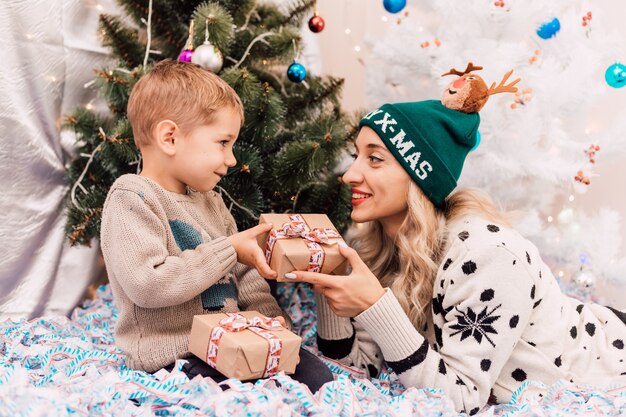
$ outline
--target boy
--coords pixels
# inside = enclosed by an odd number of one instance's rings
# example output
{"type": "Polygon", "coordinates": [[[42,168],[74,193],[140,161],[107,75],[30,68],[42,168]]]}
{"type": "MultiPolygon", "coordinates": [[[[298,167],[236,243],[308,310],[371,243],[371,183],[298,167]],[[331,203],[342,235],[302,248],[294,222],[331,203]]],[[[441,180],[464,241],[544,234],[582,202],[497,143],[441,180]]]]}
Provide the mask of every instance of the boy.
{"type": "MultiPolygon", "coordinates": [[[[216,75],[193,64],[165,60],[158,64],[134,86],[128,102],[128,117],[133,129],[134,139],[142,155],[141,175],[122,175],[111,187],[103,210],[101,234],[101,244],[112,290],[121,314],[115,330],[116,343],[128,357],[129,367],[151,372],[170,366],[179,358],[188,358],[189,362],[183,369],[192,377],[199,374],[221,380],[225,377],[187,352],[193,315],[254,309],[271,318],[283,315],[264,278],[275,278],[255,240],[257,236],[270,230],[271,225],[262,225],[237,233],[235,222],[219,194],[211,190],[236,162],[232,148],[243,123],[242,102],[233,89],[216,75]]],[[[301,349],[301,361],[293,378],[298,379],[304,368],[319,367],[320,360],[301,349]]],[[[303,381],[314,391],[333,377],[330,373],[310,372],[318,374],[314,381],[303,381]]]]}

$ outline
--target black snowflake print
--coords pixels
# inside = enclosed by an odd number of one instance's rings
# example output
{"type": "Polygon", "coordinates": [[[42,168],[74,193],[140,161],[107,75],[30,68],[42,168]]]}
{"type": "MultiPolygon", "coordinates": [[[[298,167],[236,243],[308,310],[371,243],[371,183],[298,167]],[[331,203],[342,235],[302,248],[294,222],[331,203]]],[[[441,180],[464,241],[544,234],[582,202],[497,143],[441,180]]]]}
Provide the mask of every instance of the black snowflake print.
{"type": "Polygon", "coordinates": [[[445,271],[446,270],[447,270],[450,265],[453,261],[452,259],[448,258],[445,262],[442,269],[445,271]]]}
{"type": "Polygon", "coordinates": [[[469,415],[472,416],[478,413],[480,409],[479,407],[475,407],[474,409],[470,410],[469,415]]]}
{"type": "Polygon", "coordinates": [[[482,359],[480,365],[482,371],[487,372],[490,368],[491,364],[491,360],[487,359],[482,359]]]}
{"type": "Polygon", "coordinates": [[[530,298],[534,300],[535,296],[535,292],[536,288],[534,284],[531,289],[530,296],[530,298]]]}
{"type": "Polygon", "coordinates": [[[487,306],[477,315],[469,306],[467,312],[463,312],[456,308],[455,308],[460,314],[456,316],[458,322],[450,327],[457,331],[450,335],[454,336],[461,333],[461,341],[471,336],[472,336],[480,345],[484,337],[495,348],[495,344],[489,337],[487,333],[498,334],[497,330],[491,325],[501,317],[492,314],[502,306],[500,304],[487,313],[487,306]]]}
{"type": "Polygon", "coordinates": [[[525,381],[527,379],[527,375],[526,372],[519,368],[518,368],[512,372],[512,376],[516,381],[521,382],[525,381]]]}
{"type": "Polygon", "coordinates": [[[615,348],[622,350],[624,347],[624,343],[621,339],[617,339],[613,341],[612,344],[615,348]]]}
{"type": "Polygon", "coordinates": [[[592,336],[595,334],[596,326],[592,323],[586,323],[585,328],[586,332],[591,336],[592,336]]]}
{"type": "Polygon", "coordinates": [[[480,300],[484,302],[492,300],[494,297],[495,293],[493,289],[486,289],[481,293],[480,300]]]}
{"type": "Polygon", "coordinates": [[[519,317],[518,315],[514,315],[513,318],[512,316],[509,322],[509,325],[511,329],[516,328],[519,322],[519,317]]]}
{"type": "Polygon", "coordinates": [[[470,275],[474,273],[477,269],[477,268],[476,264],[472,261],[471,260],[466,262],[462,265],[462,269],[463,271],[466,275],[470,275]]]}
{"type": "Polygon", "coordinates": [[[577,314],[581,314],[582,310],[584,306],[583,304],[579,304],[576,308],[576,311],[579,313],[577,314]]]}
{"type": "Polygon", "coordinates": [[[432,299],[432,306],[433,314],[438,315],[436,314],[440,314],[444,317],[454,308],[452,307],[444,308],[443,305],[444,299],[444,295],[438,293],[436,297],[432,299]]]}
{"type": "Polygon", "coordinates": [[[562,365],[562,361],[561,356],[560,356],[555,359],[554,364],[558,367],[560,367],[562,365]]]}
{"type": "Polygon", "coordinates": [[[458,236],[461,241],[465,241],[468,237],[469,239],[469,232],[465,231],[463,231],[459,233],[458,236]]]}
{"type": "Polygon", "coordinates": [[[539,299],[541,300],[536,301],[533,306],[533,309],[539,306],[542,301],[542,299],[539,299]]]}
{"type": "Polygon", "coordinates": [[[574,326],[572,326],[570,330],[570,334],[572,338],[572,339],[576,339],[577,335],[577,328],[574,326]]]}
{"type": "Polygon", "coordinates": [[[435,324],[434,327],[434,331],[436,339],[436,342],[439,347],[442,347],[443,345],[442,335],[443,335],[442,329],[435,324]]]}
{"type": "Polygon", "coordinates": [[[526,253],[526,257],[528,264],[531,264],[531,259],[527,251],[526,253]]]}
{"type": "Polygon", "coordinates": [[[501,229],[497,226],[492,224],[488,224],[490,225],[487,225],[487,229],[491,232],[495,233],[499,231],[501,229]]]}
{"type": "Polygon", "coordinates": [[[490,392],[490,395],[488,401],[489,404],[497,404],[498,402],[498,400],[496,396],[493,391],[492,389],[490,392]]]}
{"type": "Polygon", "coordinates": [[[445,375],[447,372],[445,363],[444,363],[443,359],[440,359],[439,366],[439,371],[440,373],[445,375]]]}

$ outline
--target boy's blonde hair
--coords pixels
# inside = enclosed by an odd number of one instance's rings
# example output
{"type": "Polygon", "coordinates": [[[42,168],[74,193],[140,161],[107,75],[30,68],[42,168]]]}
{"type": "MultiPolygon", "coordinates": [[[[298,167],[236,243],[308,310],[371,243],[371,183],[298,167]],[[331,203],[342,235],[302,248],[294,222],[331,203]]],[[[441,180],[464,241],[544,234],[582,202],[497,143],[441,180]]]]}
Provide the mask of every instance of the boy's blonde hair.
{"type": "Polygon", "coordinates": [[[241,116],[242,125],[244,119],[242,102],[236,92],[223,80],[219,76],[192,63],[180,62],[167,59],[158,63],[136,83],[130,95],[127,110],[127,115],[133,129],[134,140],[138,148],[151,144],[153,132],[159,122],[169,119],[176,123],[183,132],[189,132],[196,126],[210,124],[214,119],[216,111],[225,107],[230,107],[241,116]]]}

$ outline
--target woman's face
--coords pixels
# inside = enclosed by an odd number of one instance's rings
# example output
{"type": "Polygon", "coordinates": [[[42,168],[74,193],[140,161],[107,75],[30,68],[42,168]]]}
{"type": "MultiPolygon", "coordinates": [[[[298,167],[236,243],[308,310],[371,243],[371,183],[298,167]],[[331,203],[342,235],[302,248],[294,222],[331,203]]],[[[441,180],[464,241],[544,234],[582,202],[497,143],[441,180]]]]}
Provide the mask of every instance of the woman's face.
{"type": "Polygon", "coordinates": [[[387,234],[394,235],[406,216],[409,184],[411,180],[409,176],[378,136],[371,128],[363,126],[355,142],[356,147],[355,160],[343,176],[343,182],[352,186],[352,220],[359,223],[376,220],[381,222],[387,234]]]}

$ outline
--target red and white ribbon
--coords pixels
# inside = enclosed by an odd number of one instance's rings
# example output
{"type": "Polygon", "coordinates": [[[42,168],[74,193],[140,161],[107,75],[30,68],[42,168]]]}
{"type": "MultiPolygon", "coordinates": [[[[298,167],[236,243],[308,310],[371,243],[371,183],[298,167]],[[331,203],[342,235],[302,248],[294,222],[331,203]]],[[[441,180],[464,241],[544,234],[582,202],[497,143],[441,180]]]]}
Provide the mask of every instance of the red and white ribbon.
{"type": "Polygon", "coordinates": [[[249,330],[268,341],[269,346],[268,353],[266,360],[265,371],[262,377],[267,377],[276,374],[278,370],[282,348],[282,340],[270,332],[280,330],[284,328],[279,321],[265,316],[256,316],[249,319],[238,313],[224,313],[229,316],[219,321],[219,325],[214,328],[211,333],[207,350],[207,363],[212,367],[217,369],[217,357],[219,346],[221,339],[226,332],[240,332],[245,330],[249,330]]]}
{"type": "Polygon", "coordinates": [[[284,223],[280,229],[274,229],[270,231],[267,242],[265,253],[267,263],[270,264],[274,246],[278,240],[285,239],[302,238],[310,252],[310,256],[307,271],[316,272],[321,272],[325,258],[325,252],[320,244],[327,244],[336,243],[341,237],[339,233],[334,229],[330,228],[310,228],[302,216],[298,214],[289,214],[290,222],[284,223]]]}

